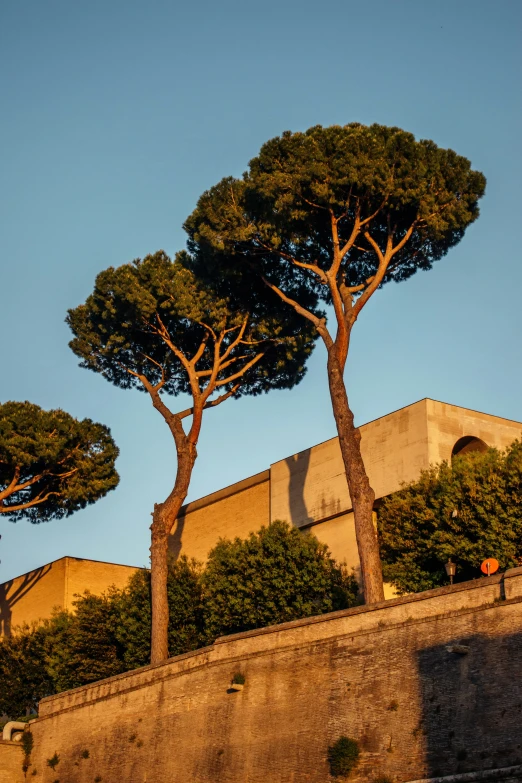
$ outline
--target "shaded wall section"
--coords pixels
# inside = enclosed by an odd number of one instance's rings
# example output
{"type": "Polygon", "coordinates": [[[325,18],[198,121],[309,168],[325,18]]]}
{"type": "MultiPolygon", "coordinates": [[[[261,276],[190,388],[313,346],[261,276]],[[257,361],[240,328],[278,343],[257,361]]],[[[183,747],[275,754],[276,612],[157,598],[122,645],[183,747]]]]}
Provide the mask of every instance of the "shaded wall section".
{"type": "Polygon", "coordinates": [[[56,751],[61,759],[57,774],[41,778],[48,783],[57,778],[73,783],[90,783],[98,776],[106,783],[170,780],[199,783],[324,783],[328,780],[327,749],[343,734],[357,739],[361,750],[360,761],[351,783],[372,783],[380,774],[402,782],[430,776],[435,768],[445,775],[454,774],[465,763],[476,770],[498,768],[517,758],[522,740],[518,707],[522,702],[522,683],[518,646],[522,619],[522,568],[507,573],[425,593],[220,639],[211,647],[41,701],[39,718],[32,726],[35,741],[32,762],[39,771],[56,751]],[[236,671],[245,675],[243,691],[232,692],[229,685],[236,671]],[[445,719],[454,736],[440,749],[445,719]],[[447,649],[456,645],[470,648],[465,654],[447,649]],[[82,759],[82,750],[89,750],[89,759],[82,759]]]}

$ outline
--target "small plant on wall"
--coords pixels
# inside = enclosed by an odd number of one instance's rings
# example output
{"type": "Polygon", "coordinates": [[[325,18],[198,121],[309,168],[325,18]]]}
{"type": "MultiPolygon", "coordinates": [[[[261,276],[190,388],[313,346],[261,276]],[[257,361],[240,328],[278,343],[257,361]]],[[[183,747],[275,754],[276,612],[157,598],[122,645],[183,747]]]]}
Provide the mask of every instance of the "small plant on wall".
{"type": "Polygon", "coordinates": [[[47,759],[47,766],[54,770],[55,768],[58,764],[60,760],[59,755],[55,752],[53,756],[51,758],[47,759]]]}
{"type": "Polygon", "coordinates": [[[346,778],[357,765],[359,757],[359,746],[356,740],[342,735],[328,750],[328,760],[331,776],[338,778],[346,778]]]}
{"type": "Polygon", "coordinates": [[[231,690],[238,691],[243,689],[245,682],[245,676],[239,672],[236,672],[233,676],[231,684],[231,690]]]}

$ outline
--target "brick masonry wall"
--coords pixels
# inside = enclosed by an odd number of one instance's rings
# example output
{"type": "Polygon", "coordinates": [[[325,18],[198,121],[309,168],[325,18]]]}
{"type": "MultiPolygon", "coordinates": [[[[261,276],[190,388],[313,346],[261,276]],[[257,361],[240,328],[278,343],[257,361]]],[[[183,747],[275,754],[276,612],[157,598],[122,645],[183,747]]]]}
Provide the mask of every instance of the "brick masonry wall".
{"type": "Polygon", "coordinates": [[[0,739],[0,783],[24,783],[24,776],[22,768],[22,764],[24,758],[22,750],[18,742],[2,742],[0,739]]]}
{"type": "Polygon", "coordinates": [[[514,569],[507,574],[320,617],[220,639],[212,647],[41,701],[39,719],[31,725],[35,741],[32,759],[40,783],[92,783],[98,777],[105,783],[160,781],[167,783],[324,783],[329,780],[327,749],[342,733],[358,740],[361,748],[360,764],[349,780],[355,783],[371,783],[384,774],[400,782],[522,764],[522,569],[514,569]],[[230,682],[237,671],[247,678],[243,691],[230,693],[230,682]],[[54,772],[45,763],[56,751],[61,759],[54,772]]]}

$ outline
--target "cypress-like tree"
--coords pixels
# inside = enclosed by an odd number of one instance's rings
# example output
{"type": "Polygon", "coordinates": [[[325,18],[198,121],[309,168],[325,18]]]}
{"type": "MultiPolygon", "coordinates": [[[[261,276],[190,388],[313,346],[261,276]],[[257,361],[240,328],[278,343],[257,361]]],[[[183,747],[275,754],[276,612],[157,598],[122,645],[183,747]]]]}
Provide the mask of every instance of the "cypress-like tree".
{"type": "Polygon", "coordinates": [[[314,328],[326,347],[329,389],[353,508],[365,599],[367,603],[383,600],[382,572],[377,538],[372,519],[374,496],[361,455],[360,438],[348,400],[344,375],[353,326],[373,294],[388,281],[402,282],[419,270],[428,269],[462,239],[466,228],[478,217],[478,202],[485,189],[485,176],[471,169],[469,161],[451,150],[440,149],[431,141],[416,141],[413,135],[397,128],[354,123],[345,126],[313,127],[303,133],[286,133],[265,143],[241,179],[226,178],[201,196],[194,212],[185,223],[196,272],[218,286],[238,284],[244,297],[252,296],[248,283],[255,274],[280,303],[281,312],[295,313],[314,328]],[[332,306],[331,320],[320,309],[321,302],[332,306]]]}
{"type": "Polygon", "coordinates": [[[169,534],[186,497],[195,461],[204,412],[232,397],[255,395],[274,389],[292,388],[304,376],[306,359],[312,348],[312,329],[303,329],[300,319],[288,315],[260,300],[253,304],[209,289],[189,271],[190,261],[185,253],[173,261],[161,251],[142,260],[103,271],[97,277],[94,290],[83,305],[69,311],[67,320],[75,336],[70,345],[84,367],[100,374],[119,388],[143,390],[166,423],[174,440],[177,457],[176,477],[171,491],[164,502],[155,504],[151,529],[151,583],[152,617],[151,663],[158,662],[168,657],[167,555],[169,534]],[[166,404],[165,396],[190,395],[192,404],[189,408],[176,412],[166,404]],[[185,432],[184,419],[190,421],[185,432]]]}

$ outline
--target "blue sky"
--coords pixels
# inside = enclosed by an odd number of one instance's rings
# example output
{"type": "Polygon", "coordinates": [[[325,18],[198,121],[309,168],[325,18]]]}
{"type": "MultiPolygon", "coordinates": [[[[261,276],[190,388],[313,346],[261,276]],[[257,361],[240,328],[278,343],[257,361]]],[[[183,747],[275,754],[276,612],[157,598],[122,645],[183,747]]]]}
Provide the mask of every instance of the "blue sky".
{"type": "MultiPolygon", "coordinates": [[[[183,223],[201,192],[225,175],[240,175],[263,142],[287,129],[355,122],[396,125],[466,156],[489,180],[479,219],[458,246],[431,271],[377,293],[357,325],[346,375],[350,400],[359,424],[427,396],[522,421],[521,305],[522,267],[520,258],[522,113],[520,104],[522,5],[518,0],[354,1],[180,2],[109,0],[74,3],[57,0],[4,0],[0,5],[0,330],[1,338],[0,399],[30,400],[46,408],[56,407],[108,424],[121,450],[119,488],[90,508],[64,520],[36,526],[0,519],[0,582],[65,554],[139,565],[148,563],[150,511],[171,490],[176,456],[164,424],[143,394],[118,390],[98,376],[81,369],[67,344],[66,310],[86,300],[97,272],[162,248],[171,254],[185,245],[183,223]]],[[[323,351],[317,348],[301,386],[252,400],[230,401],[206,416],[189,498],[194,499],[268,467],[273,462],[334,435],[323,351]]]]}

